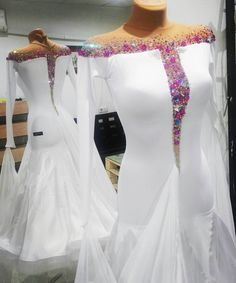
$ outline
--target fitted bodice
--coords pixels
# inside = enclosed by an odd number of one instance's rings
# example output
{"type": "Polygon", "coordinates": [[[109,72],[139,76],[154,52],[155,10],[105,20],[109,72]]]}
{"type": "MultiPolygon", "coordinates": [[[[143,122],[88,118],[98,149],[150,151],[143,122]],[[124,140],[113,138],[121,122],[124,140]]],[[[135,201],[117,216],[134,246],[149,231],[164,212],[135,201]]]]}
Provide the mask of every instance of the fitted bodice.
{"type": "MultiPolygon", "coordinates": [[[[160,197],[163,186],[174,166],[178,167],[179,173],[179,181],[183,190],[190,187],[191,194],[199,192],[199,187],[207,193],[209,186],[207,174],[208,170],[204,155],[201,148],[201,135],[203,118],[212,95],[212,78],[210,73],[212,60],[210,42],[214,40],[212,33],[204,28],[200,33],[188,35],[177,43],[164,41],[160,44],[154,40],[147,42],[128,42],[88,48],[80,51],[80,55],[90,57],[90,67],[92,77],[99,76],[103,77],[106,81],[124,129],[126,136],[126,150],[119,174],[118,198],[120,211],[119,216],[122,221],[144,225],[152,212],[152,204],[160,197]],[[135,197],[135,199],[131,207],[128,202],[135,197]]],[[[202,200],[202,211],[206,210],[210,205],[202,200]]],[[[189,203],[194,210],[194,196],[189,203]]],[[[182,194],[188,196],[187,191],[182,194]]]]}
{"type": "Polygon", "coordinates": [[[17,82],[19,86],[23,91],[26,97],[29,108],[28,123],[28,134],[30,143],[33,148],[41,148],[46,146],[50,146],[60,141],[61,134],[60,125],[60,117],[59,112],[64,111],[61,97],[66,74],[71,68],[72,61],[71,60],[70,50],[66,47],[56,52],[50,51],[28,54],[9,53],[8,60],[12,62],[14,71],[12,71],[17,73],[17,82]]]}
{"type": "MultiPolygon", "coordinates": [[[[140,53],[113,56],[109,59],[108,68],[108,75],[107,82],[126,133],[127,143],[127,150],[133,151],[135,145],[136,150],[145,145],[148,150],[154,139],[156,144],[152,145],[152,150],[159,148],[158,143],[163,143],[166,147],[174,142],[172,140],[173,128],[172,104],[167,75],[166,74],[159,50],[140,53]],[[130,149],[129,145],[132,140],[132,145],[130,149]]],[[[189,103],[186,108],[186,114],[182,122],[183,131],[180,144],[192,143],[200,139],[201,119],[210,96],[212,85],[212,80],[209,72],[210,54],[210,44],[203,43],[200,45],[192,45],[187,47],[179,48],[178,53],[180,57],[182,66],[188,78],[191,87],[189,103]],[[187,141],[189,135],[191,139],[187,141]]],[[[181,145],[183,151],[185,146],[181,145]]]]}
{"type": "MultiPolygon", "coordinates": [[[[112,66],[107,82],[126,135],[126,151],[120,173],[119,190],[119,197],[122,207],[127,200],[127,192],[131,188],[135,188],[139,199],[150,199],[146,208],[150,208],[150,204],[158,195],[158,188],[161,188],[176,161],[173,144],[173,121],[172,104],[167,75],[162,61],[160,52],[155,50],[137,54],[117,55],[109,59],[108,68],[112,66]],[[122,192],[126,194],[122,199],[122,192]]],[[[210,44],[203,43],[199,45],[191,45],[177,50],[190,86],[190,97],[182,123],[179,155],[180,163],[180,182],[191,182],[187,185],[198,188],[200,180],[204,180],[204,186],[206,186],[207,169],[204,165],[204,158],[201,151],[201,135],[202,119],[208,102],[211,95],[212,81],[209,71],[210,56],[210,44]],[[185,177],[191,174],[191,180],[185,177]]],[[[133,212],[138,213],[140,205],[145,206],[147,202],[143,204],[139,203],[133,212]]],[[[140,215],[141,223],[145,220],[140,215]]]]}

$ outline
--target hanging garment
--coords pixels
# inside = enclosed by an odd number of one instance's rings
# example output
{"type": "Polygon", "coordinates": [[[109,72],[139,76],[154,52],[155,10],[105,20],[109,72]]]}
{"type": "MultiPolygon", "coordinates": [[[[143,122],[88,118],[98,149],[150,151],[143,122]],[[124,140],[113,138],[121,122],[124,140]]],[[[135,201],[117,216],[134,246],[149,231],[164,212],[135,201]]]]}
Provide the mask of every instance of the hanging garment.
{"type": "MultiPolygon", "coordinates": [[[[236,248],[235,235],[226,170],[219,141],[220,130],[216,127],[219,116],[215,101],[213,48],[215,37],[212,31],[206,26],[189,27],[181,34],[172,37],[161,34],[142,39],[132,37],[124,39],[114,37],[106,41],[106,36],[96,37],[90,41],[79,51],[78,62],[81,68],[78,74],[79,91],[84,95],[83,102],[87,107],[83,114],[84,121],[80,138],[84,140],[83,145],[90,145],[83,160],[87,165],[84,177],[88,176],[93,153],[92,140],[94,113],[96,94],[93,84],[94,77],[100,77],[106,80],[113,101],[125,131],[127,144],[119,175],[118,194],[118,217],[104,255],[95,235],[90,230],[90,212],[87,213],[87,227],[81,250],[75,283],[211,283],[234,283],[236,276],[236,248]]],[[[88,186],[87,201],[89,208],[91,184],[89,178],[83,182],[88,186]]]]}

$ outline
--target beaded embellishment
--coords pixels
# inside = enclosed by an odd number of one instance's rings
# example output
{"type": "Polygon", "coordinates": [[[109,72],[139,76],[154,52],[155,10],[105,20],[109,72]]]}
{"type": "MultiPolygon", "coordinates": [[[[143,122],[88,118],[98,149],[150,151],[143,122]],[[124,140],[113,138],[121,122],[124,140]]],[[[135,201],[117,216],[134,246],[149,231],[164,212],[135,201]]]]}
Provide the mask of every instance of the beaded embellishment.
{"type": "Polygon", "coordinates": [[[200,26],[200,28],[193,30],[189,33],[176,36],[171,38],[166,36],[158,35],[148,38],[148,40],[143,39],[121,40],[114,39],[109,43],[103,44],[103,45],[91,42],[86,43],[84,47],[78,51],[80,56],[89,57],[110,57],[117,54],[135,53],[153,50],[159,50],[160,52],[162,61],[168,78],[168,82],[171,96],[173,111],[173,142],[176,161],[177,166],[179,167],[179,149],[181,134],[181,127],[182,123],[190,97],[190,88],[188,79],[182,67],[177,48],[200,43],[210,43],[215,41],[215,37],[211,29],[206,26],[200,26]]]}
{"type": "Polygon", "coordinates": [[[41,51],[39,51],[25,54],[14,51],[8,54],[7,60],[12,60],[17,62],[18,63],[38,58],[42,58],[44,57],[47,59],[48,75],[50,90],[50,94],[52,103],[55,110],[58,113],[54,100],[54,93],[53,93],[55,77],[55,69],[56,59],[61,56],[66,56],[71,54],[71,50],[67,47],[63,47],[59,50],[41,51]]]}
{"type": "Polygon", "coordinates": [[[78,52],[79,55],[85,57],[109,57],[117,54],[121,54],[134,53],[148,51],[157,49],[161,51],[169,48],[174,49],[172,48],[182,47],[193,44],[205,42],[210,43],[214,41],[215,37],[212,31],[208,26],[202,26],[198,29],[185,34],[177,35],[174,38],[158,34],[154,36],[151,36],[147,39],[140,39],[136,38],[127,40],[122,40],[112,39],[109,43],[101,44],[92,41],[88,41],[78,52]]]}
{"type": "Polygon", "coordinates": [[[180,61],[179,55],[176,49],[175,48],[171,49],[166,49],[165,51],[161,51],[161,55],[163,63],[168,79],[169,86],[172,99],[173,111],[173,143],[175,147],[176,162],[179,166],[179,148],[181,133],[181,126],[183,118],[186,112],[186,108],[189,100],[190,90],[189,83],[180,61]]]}

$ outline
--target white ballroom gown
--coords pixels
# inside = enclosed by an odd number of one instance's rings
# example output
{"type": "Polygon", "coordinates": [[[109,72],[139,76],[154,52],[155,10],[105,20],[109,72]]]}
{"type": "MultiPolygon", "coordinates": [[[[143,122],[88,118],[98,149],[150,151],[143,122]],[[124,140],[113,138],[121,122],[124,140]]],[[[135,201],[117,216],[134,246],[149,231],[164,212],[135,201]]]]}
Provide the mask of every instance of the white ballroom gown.
{"type": "MultiPolygon", "coordinates": [[[[81,181],[80,168],[83,164],[80,159],[79,128],[69,113],[64,110],[61,100],[62,90],[67,71],[76,89],[76,79],[69,48],[62,46],[60,50],[42,51],[31,54],[10,53],[7,61],[9,78],[8,82],[9,88],[7,100],[7,141],[0,181],[0,253],[1,263],[14,267],[18,271],[25,274],[37,274],[63,267],[78,256],[78,251],[84,231],[85,219],[82,198],[84,191],[81,181]],[[18,175],[15,171],[10,148],[15,146],[12,131],[12,117],[15,98],[15,92],[16,82],[24,92],[29,107],[28,124],[28,141],[18,175]]],[[[96,150],[94,150],[92,181],[94,188],[92,195],[93,200],[92,209],[93,226],[94,232],[101,241],[105,240],[109,235],[114,222],[115,214],[116,195],[112,190],[112,186],[105,172],[100,158],[96,150]]]]}
{"type": "MultiPolygon", "coordinates": [[[[78,63],[81,67],[78,76],[78,83],[87,109],[84,113],[84,127],[90,126],[90,133],[80,137],[88,140],[84,144],[91,144],[87,151],[87,165],[91,164],[94,107],[96,95],[93,85],[93,79],[99,77],[105,79],[125,132],[127,145],[120,171],[118,187],[118,217],[104,255],[95,237],[89,230],[90,217],[88,213],[88,223],[77,271],[75,283],[236,283],[236,243],[226,170],[223,159],[216,126],[218,117],[214,94],[214,80],[213,43],[215,39],[213,32],[206,26],[190,27],[186,31],[174,38],[157,35],[146,39],[128,38],[113,38],[107,42],[105,36],[96,37],[87,43],[78,53],[78,63]]],[[[87,180],[88,190],[90,185],[87,180]]]]}

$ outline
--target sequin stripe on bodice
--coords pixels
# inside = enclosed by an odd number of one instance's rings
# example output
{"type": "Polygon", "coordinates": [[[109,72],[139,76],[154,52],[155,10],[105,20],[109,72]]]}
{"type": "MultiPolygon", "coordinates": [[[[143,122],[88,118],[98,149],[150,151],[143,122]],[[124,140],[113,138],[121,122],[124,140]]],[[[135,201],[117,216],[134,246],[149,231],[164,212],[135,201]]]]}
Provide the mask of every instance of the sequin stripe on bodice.
{"type": "Polygon", "coordinates": [[[161,55],[163,63],[168,79],[173,108],[173,139],[174,149],[176,157],[176,163],[179,168],[179,148],[181,133],[181,128],[182,120],[185,114],[187,105],[189,100],[190,89],[188,80],[181,64],[178,52],[175,48],[171,48],[167,47],[167,48],[161,51],[161,55]]]}
{"type": "Polygon", "coordinates": [[[63,47],[59,50],[55,50],[57,51],[52,50],[48,51],[37,51],[26,53],[22,53],[15,51],[12,52],[8,54],[7,60],[12,60],[17,62],[18,63],[38,58],[46,58],[47,60],[48,76],[48,80],[50,89],[50,93],[52,104],[57,114],[59,114],[58,113],[54,100],[54,93],[55,73],[56,59],[61,56],[66,56],[71,54],[71,50],[67,47],[63,47]]]}

